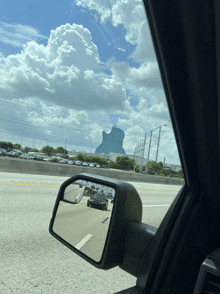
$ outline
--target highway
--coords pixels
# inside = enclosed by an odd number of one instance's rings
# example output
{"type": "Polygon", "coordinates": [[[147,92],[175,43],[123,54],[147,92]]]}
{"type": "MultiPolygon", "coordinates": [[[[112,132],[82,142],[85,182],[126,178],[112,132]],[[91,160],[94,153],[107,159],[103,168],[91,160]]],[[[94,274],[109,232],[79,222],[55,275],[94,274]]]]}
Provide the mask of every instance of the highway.
{"type": "MultiPolygon", "coordinates": [[[[0,173],[0,197],[1,201],[0,212],[0,258],[1,262],[0,275],[0,293],[51,293],[55,294],[66,293],[113,293],[134,286],[136,282],[136,278],[118,268],[107,271],[99,270],[82,259],[51,236],[48,229],[59,186],[68,178],[64,177],[5,173],[0,173]]],[[[98,261],[97,250],[103,240],[97,239],[106,234],[110,218],[112,206],[110,205],[106,212],[88,207],[85,205],[82,210],[78,209],[75,215],[71,214],[72,222],[78,221],[77,229],[71,232],[78,238],[73,241],[82,251],[92,244],[88,252],[98,261]],[[97,230],[103,232],[94,238],[97,230]],[[106,221],[100,225],[101,219],[106,221]],[[86,214],[82,213],[87,210],[86,214]]],[[[135,183],[130,182],[137,190],[142,200],[143,208],[143,215],[142,222],[158,227],[175,196],[182,186],[135,183]]],[[[62,212],[71,209],[72,205],[63,205],[62,212]]]]}

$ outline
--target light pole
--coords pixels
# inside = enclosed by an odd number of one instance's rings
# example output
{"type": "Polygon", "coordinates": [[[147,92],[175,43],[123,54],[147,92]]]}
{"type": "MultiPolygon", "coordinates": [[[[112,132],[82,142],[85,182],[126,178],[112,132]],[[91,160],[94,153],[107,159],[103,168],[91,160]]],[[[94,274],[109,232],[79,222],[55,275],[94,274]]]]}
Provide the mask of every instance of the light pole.
{"type": "MultiPolygon", "coordinates": [[[[158,143],[157,148],[156,159],[156,163],[157,161],[159,148],[160,135],[161,133],[161,128],[162,126],[159,127],[160,128],[159,131],[158,143]]],[[[163,125],[163,126],[167,126],[168,125],[163,125]]]]}
{"type": "Polygon", "coordinates": [[[65,144],[64,151],[64,155],[65,157],[66,147],[67,139],[65,139],[65,144]]]}
{"type": "Polygon", "coordinates": [[[149,145],[148,155],[147,164],[149,161],[150,149],[152,136],[153,131],[151,131],[151,133],[149,145]]]}
{"type": "MultiPolygon", "coordinates": [[[[158,127],[153,130],[151,130],[151,133],[149,145],[148,155],[147,164],[149,162],[150,150],[152,138],[152,135],[153,131],[154,131],[159,128],[160,128],[160,132],[161,130],[161,128],[162,126],[160,126],[158,127]]],[[[159,147],[160,133],[159,134],[158,145],[157,149],[156,162],[157,160],[157,159],[159,147]]],[[[168,125],[163,125],[163,126],[167,126],[168,125]]]]}
{"type": "MultiPolygon", "coordinates": [[[[148,153],[147,164],[149,161],[150,151],[152,138],[152,134],[156,129],[160,128],[159,133],[158,144],[157,148],[156,161],[157,163],[158,152],[159,148],[159,144],[161,129],[162,126],[159,126],[159,127],[156,128],[147,133],[145,133],[144,143],[141,143],[143,144],[142,147],[140,142],[140,145],[135,147],[134,155],[134,159],[136,159],[136,152],[141,153],[139,159],[139,172],[143,171],[142,170],[142,168],[144,157],[146,142],[146,135],[150,133],[151,133],[150,138],[148,153]],[[138,151],[138,146],[140,149],[138,151]]],[[[168,126],[166,125],[162,125],[164,126],[168,126]]]]}
{"type": "Polygon", "coordinates": [[[141,151],[142,151],[141,154],[141,163],[139,167],[139,171],[141,174],[142,170],[143,163],[144,157],[145,148],[146,142],[146,137],[147,133],[145,133],[145,136],[143,145],[141,151]]]}

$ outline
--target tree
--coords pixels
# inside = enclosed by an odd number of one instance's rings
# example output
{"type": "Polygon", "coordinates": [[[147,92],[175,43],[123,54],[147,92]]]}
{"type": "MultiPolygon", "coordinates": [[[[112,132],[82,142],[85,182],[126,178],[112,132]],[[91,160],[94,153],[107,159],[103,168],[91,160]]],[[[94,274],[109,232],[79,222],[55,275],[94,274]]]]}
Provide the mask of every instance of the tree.
{"type": "Polygon", "coordinates": [[[10,142],[1,141],[0,144],[0,148],[7,149],[13,149],[13,144],[10,142]]]}
{"type": "Polygon", "coordinates": [[[42,148],[42,152],[46,154],[47,156],[51,156],[52,155],[54,150],[52,146],[46,146],[42,148]]]}
{"type": "Polygon", "coordinates": [[[142,171],[145,171],[146,169],[146,165],[142,166],[142,171]]]}
{"type": "Polygon", "coordinates": [[[120,156],[122,157],[117,157],[116,159],[116,163],[118,168],[124,170],[133,170],[135,165],[135,164],[134,160],[124,156],[120,156]]]}
{"type": "Polygon", "coordinates": [[[69,157],[70,160],[72,160],[76,161],[77,159],[77,157],[69,157]]]}
{"type": "Polygon", "coordinates": [[[38,152],[38,149],[37,148],[33,148],[32,147],[31,152],[38,152]]]}
{"type": "Polygon", "coordinates": [[[20,150],[21,146],[21,145],[17,143],[13,145],[13,148],[16,149],[20,150]]]}
{"type": "Polygon", "coordinates": [[[143,172],[144,173],[148,174],[153,175],[157,174],[158,175],[164,172],[163,166],[162,162],[157,163],[156,161],[151,161],[153,162],[148,162],[147,165],[147,171],[143,172]]]}
{"type": "Polygon", "coordinates": [[[110,162],[109,165],[110,168],[112,168],[116,169],[117,167],[117,166],[116,162],[110,162]]]}
{"type": "Polygon", "coordinates": [[[84,155],[82,154],[78,154],[77,156],[78,160],[83,161],[84,161],[84,155]]]}
{"type": "Polygon", "coordinates": [[[68,154],[68,151],[62,147],[56,147],[58,148],[54,149],[54,153],[67,154],[68,154]]]}
{"type": "Polygon", "coordinates": [[[139,165],[136,165],[134,169],[135,169],[135,172],[139,173],[140,169],[139,165]]]}
{"type": "Polygon", "coordinates": [[[24,149],[25,153],[26,153],[30,152],[31,148],[29,147],[25,147],[24,149]]]}

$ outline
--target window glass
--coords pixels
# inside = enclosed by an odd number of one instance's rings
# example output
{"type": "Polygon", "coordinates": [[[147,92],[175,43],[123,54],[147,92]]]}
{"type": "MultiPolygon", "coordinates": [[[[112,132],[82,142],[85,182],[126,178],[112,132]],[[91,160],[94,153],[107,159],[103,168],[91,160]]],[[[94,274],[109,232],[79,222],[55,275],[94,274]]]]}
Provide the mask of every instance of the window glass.
{"type": "MultiPolygon", "coordinates": [[[[65,289],[65,293],[80,292],[83,284],[86,292],[91,293],[91,285],[95,293],[105,293],[108,281],[112,292],[116,292],[134,285],[137,279],[118,269],[103,273],[80,259],[50,236],[48,232],[49,221],[60,184],[71,176],[82,172],[95,173],[129,182],[135,186],[142,200],[143,208],[143,222],[158,227],[177,193],[183,184],[183,176],[163,86],[142,1],[138,0],[37,0],[1,0],[0,5],[0,169],[0,191],[1,197],[0,220],[2,224],[0,258],[4,265],[3,277],[0,292],[6,293],[7,289],[25,289],[29,293],[39,290],[45,292],[61,293],[65,289]],[[69,281],[74,281],[74,292],[69,281]],[[165,184],[170,178],[170,185],[165,184]]],[[[68,211],[68,203],[61,208],[68,211]]],[[[109,208],[114,205],[109,197],[109,208]]],[[[109,222],[110,215],[107,209],[107,218],[109,222]]]]}
{"type": "MultiPolygon", "coordinates": [[[[67,159],[73,160],[68,164],[82,164],[86,167],[91,163],[90,169],[103,167],[103,175],[107,175],[106,166],[116,170],[114,175],[118,179],[117,170],[125,170],[122,179],[132,182],[142,181],[144,174],[179,178],[183,178],[180,162],[159,70],[142,1],[101,1],[97,0],[55,1],[15,1],[1,1],[0,40],[0,68],[1,142],[9,142],[13,144],[1,144],[2,154],[11,148],[22,152],[19,156],[29,153],[27,158],[55,162],[68,163],[67,159]]],[[[151,186],[153,190],[152,203],[149,199],[149,186],[139,187],[148,197],[149,205],[154,205],[156,196],[154,189],[161,191],[165,189],[155,184],[151,186]]],[[[169,190],[173,197],[181,186],[169,190]]],[[[165,201],[158,201],[157,205],[170,205],[165,201]]],[[[166,211],[165,206],[154,208],[166,211]]],[[[165,215],[160,211],[161,218],[165,215]]]]}
{"type": "MultiPolygon", "coordinates": [[[[100,169],[103,175],[110,176],[134,183],[142,197],[144,212],[144,221],[158,226],[169,206],[183,182],[174,186],[161,185],[163,181],[148,184],[150,175],[183,179],[180,162],[157,61],[142,1],[127,0],[101,1],[97,0],[55,1],[3,1],[1,3],[0,34],[0,102],[1,110],[0,155],[13,158],[34,160],[73,165],[73,174],[77,173],[77,167],[84,166],[91,174],[94,169],[100,169]],[[156,222],[153,218],[155,210],[160,217],[156,222]]],[[[14,172],[15,164],[9,171],[14,172]]]]}

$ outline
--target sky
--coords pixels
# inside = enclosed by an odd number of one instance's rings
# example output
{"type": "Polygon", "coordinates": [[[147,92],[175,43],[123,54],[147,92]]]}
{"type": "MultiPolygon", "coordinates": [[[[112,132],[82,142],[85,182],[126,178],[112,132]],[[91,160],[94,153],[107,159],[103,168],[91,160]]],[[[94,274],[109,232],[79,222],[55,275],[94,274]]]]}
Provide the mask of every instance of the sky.
{"type": "Polygon", "coordinates": [[[38,0],[2,0],[0,4],[0,121],[0,141],[6,141],[40,149],[47,144],[54,147],[62,146],[69,150],[92,152],[102,143],[102,131],[110,132],[113,124],[125,132],[123,147],[127,154],[134,154],[135,149],[139,150],[146,132],[146,142],[145,157],[147,157],[151,129],[153,133],[150,154],[150,160],[155,160],[157,148],[159,131],[158,127],[162,126],[159,146],[158,161],[174,164],[180,164],[178,152],[158,66],[142,1],[138,0],[65,0],[60,1],[38,0]]]}

